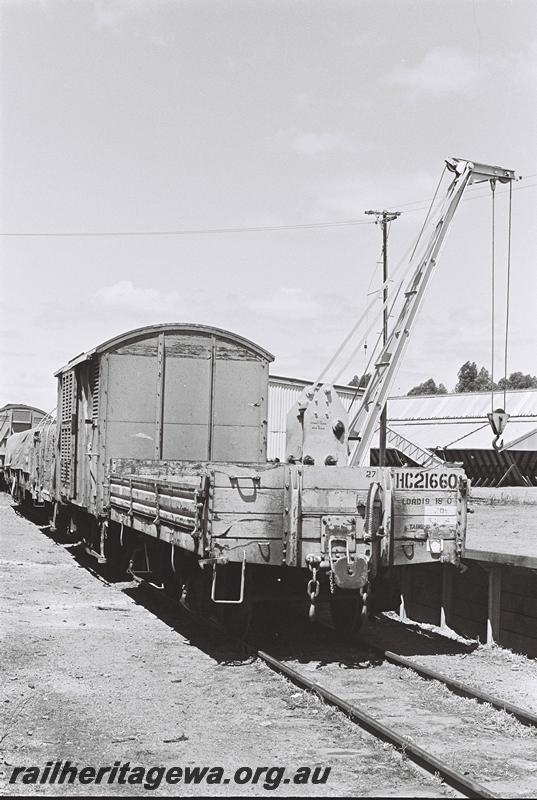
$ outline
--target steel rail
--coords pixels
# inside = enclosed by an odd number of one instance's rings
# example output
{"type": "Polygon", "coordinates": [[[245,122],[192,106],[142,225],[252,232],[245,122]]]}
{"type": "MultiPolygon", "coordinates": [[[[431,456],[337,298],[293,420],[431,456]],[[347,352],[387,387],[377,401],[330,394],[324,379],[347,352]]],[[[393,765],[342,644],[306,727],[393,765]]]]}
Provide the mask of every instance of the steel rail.
{"type": "Polygon", "coordinates": [[[425,770],[435,775],[439,774],[447,785],[471,798],[494,798],[499,797],[481,785],[455,770],[405,737],[378,721],[354,704],[347,702],[316,682],[312,681],[297,671],[261,650],[255,650],[257,656],[267,664],[271,669],[284,675],[297,685],[307,689],[321,697],[324,701],[338,708],[357,724],[369,733],[389,743],[425,770]]]}
{"type": "MultiPolygon", "coordinates": [[[[480,690],[437,671],[416,663],[410,659],[379,647],[362,639],[362,644],[366,646],[380,657],[393,664],[412,670],[424,678],[442,683],[454,693],[469,699],[474,699],[481,703],[489,704],[496,709],[508,713],[527,726],[537,727],[537,715],[529,710],[480,690]]],[[[335,628],[324,623],[323,626],[335,633],[335,628]]],[[[434,634],[440,639],[447,639],[441,634],[434,634]]]]}
{"type": "Polygon", "coordinates": [[[412,670],[422,677],[440,682],[456,693],[471,699],[475,699],[479,702],[488,704],[499,710],[504,711],[515,717],[523,724],[537,727],[537,715],[514,704],[500,699],[441,673],[413,662],[409,659],[389,651],[385,651],[380,648],[372,647],[372,649],[378,652],[389,662],[412,670]]]}
{"type": "Polygon", "coordinates": [[[197,623],[201,623],[208,628],[218,632],[245,648],[250,653],[261,660],[274,671],[285,676],[298,686],[316,694],[329,704],[339,709],[369,734],[390,744],[428,773],[440,776],[446,784],[470,798],[498,798],[496,794],[452,768],[396,731],[380,722],[357,706],[346,701],[316,682],[312,681],[291,667],[250,643],[231,634],[218,622],[194,611],[181,602],[177,604],[162,594],[156,585],[131,573],[133,579],[137,585],[148,590],[152,594],[156,594],[161,602],[177,606],[197,623]]]}
{"type": "MultiPolygon", "coordinates": [[[[158,587],[147,580],[130,572],[131,577],[136,585],[147,590],[158,597],[160,602],[178,607],[197,623],[202,623],[246,648],[251,654],[261,660],[274,671],[285,676],[296,685],[313,693],[341,711],[368,733],[390,744],[429,774],[439,775],[446,784],[470,798],[497,798],[498,796],[480,784],[468,778],[393,729],[383,724],[354,704],[345,700],[318,683],[311,680],[294,669],[246,641],[230,634],[221,624],[194,611],[181,602],[174,602],[158,587]]],[[[388,660],[408,661],[395,654],[372,647],[372,649],[382,652],[388,660]]],[[[96,576],[105,582],[92,567],[86,566],[96,576]]],[[[413,662],[408,662],[409,667],[414,668],[413,662]]]]}
{"type": "Polygon", "coordinates": [[[316,682],[312,681],[300,673],[249,642],[232,635],[218,622],[194,611],[181,602],[177,604],[165,597],[155,585],[131,573],[134,580],[140,587],[148,589],[151,594],[156,594],[162,602],[177,605],[196,622],[216,631],[239,644],[254,656],[258,658],[273,670],[285,676],[295,684],[319,696],[326,702],[339,709],[368,733],[390,744],[427,772],[434,775],[440,775],[446,784],[470,798],[495,798],[499,796],[455,770],[402,735],[377,720],[355,705],[346,701],[316,682]]]}

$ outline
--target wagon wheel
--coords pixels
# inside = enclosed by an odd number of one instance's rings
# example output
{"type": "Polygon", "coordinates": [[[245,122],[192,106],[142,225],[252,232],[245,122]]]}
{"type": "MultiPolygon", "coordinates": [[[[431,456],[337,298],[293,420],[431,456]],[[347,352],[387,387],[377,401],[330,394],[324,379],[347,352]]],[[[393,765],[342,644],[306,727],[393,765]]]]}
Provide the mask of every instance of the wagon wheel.
{"type": "Polygon", "coordinates": [[[360,629],[363,619],[363,608],[364,604],[363,597],[360,591],[345,591],[334,587],[334,592],[330,594],[330,606],[332,621],[338,633],[347,639],[353,639],[360,629]]]}

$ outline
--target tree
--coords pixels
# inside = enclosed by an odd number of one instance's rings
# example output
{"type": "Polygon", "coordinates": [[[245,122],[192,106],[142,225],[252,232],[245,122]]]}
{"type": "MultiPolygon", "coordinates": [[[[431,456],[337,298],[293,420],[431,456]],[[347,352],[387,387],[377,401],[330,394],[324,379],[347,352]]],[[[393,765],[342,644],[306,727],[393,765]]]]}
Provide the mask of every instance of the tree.
{"type": "Polygon", "coordinates": [[[537,388],[537,377],[517,371],[512,373],[507,380],[503,377],[498,383],[497,388],[502,390],[504,389],[522,389],[537,388]]]}
{"type": "Polygon", "coordinates": [[[447,389],[441,382],[437,385],[433,378],[429,378],[429,379],[411,389],[407,394],[407,396],[420,395],[426,395],[447,394],[447,389]]]}
{"type": "MultiPolygon", "coordinates": [[[[489,371],[485,367],[477,368],[476,362],[467,361],[461,367],[458,373],[459,380],[455,388],[454,392],[469,392],[490,391],[493,385],[489,371]]],[[[537,377],[517,371],[512,373],[507,380],[503,377],[496,383],[494,383],[494,389],[522,389],[537,388],[537,377]]]]}
{"type": "Polygon", "coordinates": [[[492,383],[490,375],[488,371],[485,367],[481,367],[477,375],[476,382],[475,380],[476,388],[472,391],[486,391],[492,389],[492,383]]]}
{"type": "Polygon", "coordinates": [[[351,380],[348,385],[360,388],[365,388],[371,376],[370,372],[360,376],[356,375],[351,380]]]}
{"type": "Polygon", "coordinates": [[[476,363],[474,362],[466,361],[461,367],[458,372],[458,382],[455,387],[455,392],[465,392],[474,391],[478,372],[476,363]]]}
{"type": "Polygon", "coordinates": [[[458,381],[454,391],[459,393],[485,391],[492,389],[492,384],[489,372],[485,367],[477,368],[476,362],[467,361],[461,367],[458,372],[458,381]]]}

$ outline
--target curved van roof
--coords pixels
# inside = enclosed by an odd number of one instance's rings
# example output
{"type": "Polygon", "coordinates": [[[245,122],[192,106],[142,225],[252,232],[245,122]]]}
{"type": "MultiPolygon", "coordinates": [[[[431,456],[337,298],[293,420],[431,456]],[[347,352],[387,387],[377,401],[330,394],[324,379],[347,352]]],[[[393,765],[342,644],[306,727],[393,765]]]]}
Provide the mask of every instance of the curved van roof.
{"type": "Polygon", "coordinates": [[[192,323],[163,323],[139,328],[117,335],[85,353],[81,353],[55,372],[56,376],[91,358],[95,355],[104,353],[131,342],[153,337],[161,333],[178,334],[185,333],[213,335],[219,338],[234,342],[251,351],[262,358],[270,362],[274,361],[274,356],[263,348],[248,339],[227,330],[211,326],[192,323]]]}
{"type": "Polygon", "coordinates": [[[0,408],[0,413],[5,412],[11,410],[15,410],[32,411],[41,414],[46,415],[47,412],[37,407],[31,406],[24,404],[12,403],[8,403],[0,408]]]}

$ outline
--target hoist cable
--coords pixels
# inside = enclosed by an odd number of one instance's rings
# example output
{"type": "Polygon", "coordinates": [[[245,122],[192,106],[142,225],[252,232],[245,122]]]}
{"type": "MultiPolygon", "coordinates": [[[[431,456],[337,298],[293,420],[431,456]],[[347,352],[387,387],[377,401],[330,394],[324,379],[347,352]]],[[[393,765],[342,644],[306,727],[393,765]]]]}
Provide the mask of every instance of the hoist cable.
{"type": "MultiPolygon", "coordinates": [[[[380,286],[379,292],[383,292],[387,288],[389,283],[399,271],[402,265],[408,257],[408,263],[401,280],[401,284],[396,295],[396,299],[400,292],[401,286],[408,274],[412,265],[412,261],[427,225],[446,171],[446,167],[444,167],[429,206],[426,216],[413,246],[409,257],[410,246],[398,263],[392,276],[380,286]]],[[[364,312],[359,319],[344,338],[334,354],[324,368],[314,384],[313,388],[319,385],[326,374],[352,338],[363,322],[368,316],[376,301],[374,298],[366,307],[364,312]]],[[[358,344],[353,350],[349,360],[339,372],[334,381],[335,383],[346,368],[367,337],[367,335],[376,322],[369,326],[367,331],[358,344]]],[[[387,297],[380,308],[381,315],[389,301],[387,297]]],[[[371,355],[375,355],[376,345],[371,355]]],[[[393,309],[393,302],[391,307],[389,314],[393,309]]]]}
{"type": "MultiPolygon", "coordinates": [[[[313,388],[319,385],[328,371],[332,366],[345,347],[364,321],[376,302],[376,298],[372,298],[368,304],[360,317],[342,341],[336,351],[323,369],[313,386],[313,388]]],[[[386,288],[391,279],[387,279],[380,287],[378,291],[381,292],[386,288]]],[[[395,271],[398,271],[404,259],[403,258],[395,271]]]]}
{"type": "Polygon", "coordinates": [[[479,431],[489,426],[488,421],[475,429],[463,435],[447,444],[442,446],[442,448],[438,448],[444,450],[449,449],[453,445],[457,443],[479,431]]]}
{"type": "Polygon", "coordinates": [[[495,197],[496,179],[492,178],[490,182],[492,194],[491,219],[491,310],[491,411],[494,411],[494,368],[495,312],[495,197]]]}
{"type": "Polygon", "coordinates": [[[441,185],[446,171],[446,166],[444,166],[439,180],[437,185],[432,199],[427,212],[426,216],[419,233],[414,248],[410,257],[410,261],[413,258],[426,226],[428,222],[434,204],[436,200],[437,195],[441,185]]]}
{"type": "Polygon", "coordinates": [[[511,261],[511,243],[512,221],[512,182],[510,182],[509,187],[508,232],[507,265],[506,307],[505,339],[504,360],[504,402],[503,406],[505,411],[506,401],[507,382],[508,362],[508,347],[509,325],[510,297],[510,283],[511,261]]]}
{"type": "MultiPolygon", "coordinates": [[[[392,316],[396,304],[405,280],[409,272],[412,265],[412,260],[416,252],[419,243],[430,217],[435,201],[446,171],[446,167],[444,167],[439,181],[437,185],[425,219],[417,238],[405,272],[400,281],[395,296],[391,300],[391,305],[388,312],[388,318],[392,316]]],[[[377,353],[377,348],[379,348],[382,338],[382,332],[377,336],[377,340],[369,358],[366,368],[365,375],[377,353]]],[[[350,411],[357,397],[358,391],[357,387],[348,410],[350,411]]],[[[382,305],[382,311],[389,300],[387,298],[382,305]]],[[[447,201],[445,199],[440,205],[445,206],[447,201]]],[[[399,270],[400,261],[395,271],[399,270]]],[[[443,218],[443,210],[439,217],[443,218]]],[[[359,349],[355,348],[352,355],[359,349]]],[[[438,210],[438,205],[435,209],[435,214],[438,210]]],[[[452,183],[449,190],[453,187],[454,183],[452,183]]],[[[368,330],[364,337],[367,336],[368,330]]]]}
{"type": "MultiPolygon", "coordinates": [[[[334,377],[333,383],[337,383],[343,373],[349,366],[358,351],[367,338],[369,334],[378,321],[378,313],[367,326],[365,331],[358,343],[355,346],[345,362],[334,377]]],[[[408,275],[410,264],[400,280],[396,295],[388,312],[388,316],[391,315],[395,301],[399,295],[400,291],[405,279],[408,275]]],[[[389,297],[385,300],[383,300],[380,312],[381,314],[388,305],[389,297]]],[[[379,338],[372,352],[370,359],[375,355],[380,337],[379,338]]],[[[366,310],[367,313],[370,309],[375,302],[374,298],[366,310]]],[[[386,281],[379,291],[383,291],[384,287],[390,281],[386,281]]],[[[331,363],[335,360],[334,358],[331,363]]]]}
{"type": "MultiPolygon", "coordinates": [[[[388,313],[388,317],[392,316],[399,296],[405,280],[409,273],[412,261],[410,260],[407,268],[400,281],[394,297],[390,299],[391,303],[388,313]]],[[[369,357],[364,374],[366,374],[377,354],[383,338],[383,330],[377,335],[377,339],[369,357]]],[[[361,342],[354,350],[349,359],[346,363],[343,369],[347,367],[361,344],[361,342]]],[[[359,387],[357,387],[350,404],[348,411],[352,408],[357,396],[359,387]]],[[[375,324],[375,320],[369,326],[364,335],[363,339],[365,339],[375,324]]],[[[382,311],[388,301],[382,303],[382,311]]],[[[342,369],[337,377],[341,374],[342,369]]],[[[367,385],[361,388],[366,388],[367,385]]]]}

